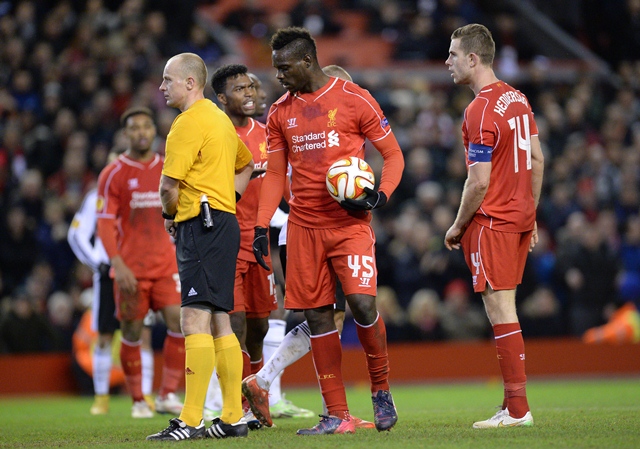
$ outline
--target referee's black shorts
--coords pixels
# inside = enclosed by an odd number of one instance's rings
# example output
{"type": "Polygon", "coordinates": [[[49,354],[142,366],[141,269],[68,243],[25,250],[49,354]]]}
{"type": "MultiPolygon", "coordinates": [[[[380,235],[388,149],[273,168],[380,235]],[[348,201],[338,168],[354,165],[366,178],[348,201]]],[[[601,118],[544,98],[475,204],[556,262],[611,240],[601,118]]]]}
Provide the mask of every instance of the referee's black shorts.
{"type": "Polygon", "coordinates": [[[214,310],[231,311],[234,307],[234,284],[237,258],[240,241],[240,229],[235,215],[230,213],[211,209],[211,213],[213,220],[213,228],[205,230],[200,215],[188,220],[177,224],[176,241],[176,252],[181,288],[182,306],[192,306],[214,310]]]}

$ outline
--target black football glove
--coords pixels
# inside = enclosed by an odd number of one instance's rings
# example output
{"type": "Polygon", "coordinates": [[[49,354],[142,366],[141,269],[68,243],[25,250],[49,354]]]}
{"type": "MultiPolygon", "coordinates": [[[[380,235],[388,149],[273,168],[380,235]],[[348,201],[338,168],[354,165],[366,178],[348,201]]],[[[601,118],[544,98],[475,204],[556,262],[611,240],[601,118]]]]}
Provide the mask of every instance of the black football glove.
{"type": "Polygon", "coordinates": [[[384,206],[387,202],[387,198],[385,194],[365,186],[364,191],[367,194],[365,198],[357,200],[346,198],[339,204],[345,209],[352,211],[363,211],[370,210],[384,206]]]}
{"type": "Polygon", "coordinates": [[[254,239],[252,247],[254,255],[258,264],[266,270],[271,270],[264,260],[264,256],[267,256],[269,253],[269,243],[267,235],[268,229],[261,227],[255,227],[254,239]]]}

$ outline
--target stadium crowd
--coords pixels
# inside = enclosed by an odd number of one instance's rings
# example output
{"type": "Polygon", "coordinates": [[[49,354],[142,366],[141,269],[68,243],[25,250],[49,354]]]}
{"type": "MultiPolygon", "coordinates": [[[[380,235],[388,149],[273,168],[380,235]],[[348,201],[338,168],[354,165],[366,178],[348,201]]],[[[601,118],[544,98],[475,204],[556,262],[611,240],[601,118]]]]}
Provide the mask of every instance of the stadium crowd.
{"type": "MultiPolygon", "coordinates": [[[[227,44],[195,19],[199,2],[183,0],[178,10],[168,1],[21,1],[0,3],[0,299],[0,352],[70,350],[73,332],[86,306],[92,271],[76,260],[66,240],[69,224],[85,193],[94,186],[111,148],[123,146],[117,118],[131,105],[144,105],[156,112],[159,136],[154,146],[159,153],[176,112],[166,107],[159,89],[165,60],[179,52],[197,52],[212,69],[229,60],[227,44]]],[[[522,60],[530,60],[530,73],[515,85],[532,102],[546,159],[545,179],[538,214],[539,243],[530,255],[517,298],[525,336],[581,335],[588,329],[603,323],[623,303],[640,301],[640,1],[618,1],[625,25],[608,30],[603,19],[592,34],[585,33],[589,20],[565,27],[609,62],[617,80],[603,79],[588,71],[570,82],[549,82],[549,60],[539,56],[514,33],[513,15],[492,9],[488,2],[467,0],[399,1],[353,0],[339,3],[346,8],[366,11],[369,33],[381,33],[394,43],[396,62],[428,60],[444,64],[451,30],[464,23],[485,20],[496,36],[498,52],[513,44],[522,60]]],[[[386,113],[405,155],[406,167],[401,184],[386,206],[375,213],[379,293],[378,306],[386,321],[389,341],[411,341],[488,338],[491,328],[483,312],[479,295],[472,294],[470,277],[461,253],[445,250],[442,237],[453,221],[466,173],[459,128],[463,111],[473,95],[469,88],[433,83],[413,71],[375,74],[353,70],[354,81],[370,91],[386,113]]],[[[223,25],[227,33],[242,32],[268,36],[274,27],[291,24],[307,26],[319,33],[339,35],[342,31],[335,10],[318,1],[301,0],[287,14],[262,20],[260,11],[230,13],[223,25]]],[[[263,80],[272,102],[284,91],[272,78],[263,80]]],[[[357,342],[354,328],[346,321],[343,342],[357,342]]],[[[373,150],[366,154],[373,167],[382,166],[373,150]]]]}

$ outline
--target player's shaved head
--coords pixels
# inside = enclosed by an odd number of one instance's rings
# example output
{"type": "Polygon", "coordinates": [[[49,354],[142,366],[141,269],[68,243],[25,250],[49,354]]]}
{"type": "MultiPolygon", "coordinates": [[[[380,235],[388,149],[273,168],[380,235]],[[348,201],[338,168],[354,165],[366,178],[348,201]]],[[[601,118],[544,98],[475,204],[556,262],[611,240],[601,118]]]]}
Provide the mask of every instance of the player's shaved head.
{"type": "Polygon", "coordinates": [[[310,55],[315,61],[317,58],[317,51],[315,41],[308,30],[300,27],[288,27],[277,31],[272,37],[270,43],[271,47],[274,51],[285,49],[290,52],[292,56],[299,60],[303,59],[305,55],[310,55]]]}
{"type": "Polygon", "coordinates": [[[352,78],[348,72],[343,68],[337,65],[328,65],[322,69],[325,74],[329,76],[335,77],[352,82],[352,78]]]}
{"type": "Polygon", "coordinates": [[[204,88],[206,84],[208,75],[207,72],[207,68],[201,57],[193,53],[181,53],[171,58],[168,63],[173,62],[177,63],[177,67],[178,71],[183,78],[193,77],[194,80],[198,86],[204,88]]]}

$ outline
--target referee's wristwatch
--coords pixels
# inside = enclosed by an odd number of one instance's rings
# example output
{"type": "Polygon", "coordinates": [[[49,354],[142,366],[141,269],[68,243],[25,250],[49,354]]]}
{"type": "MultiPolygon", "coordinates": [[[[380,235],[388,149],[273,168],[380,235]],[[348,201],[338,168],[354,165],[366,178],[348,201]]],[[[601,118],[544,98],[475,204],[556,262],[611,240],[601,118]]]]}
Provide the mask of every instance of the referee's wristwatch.
{"type": "Polygon", "coordinates": [[[168,214],[162,210],[162,217],[165,219],[170,220],[174,220],[175,218],[175,214],[171,215],[172,214],[168,214]]]}

